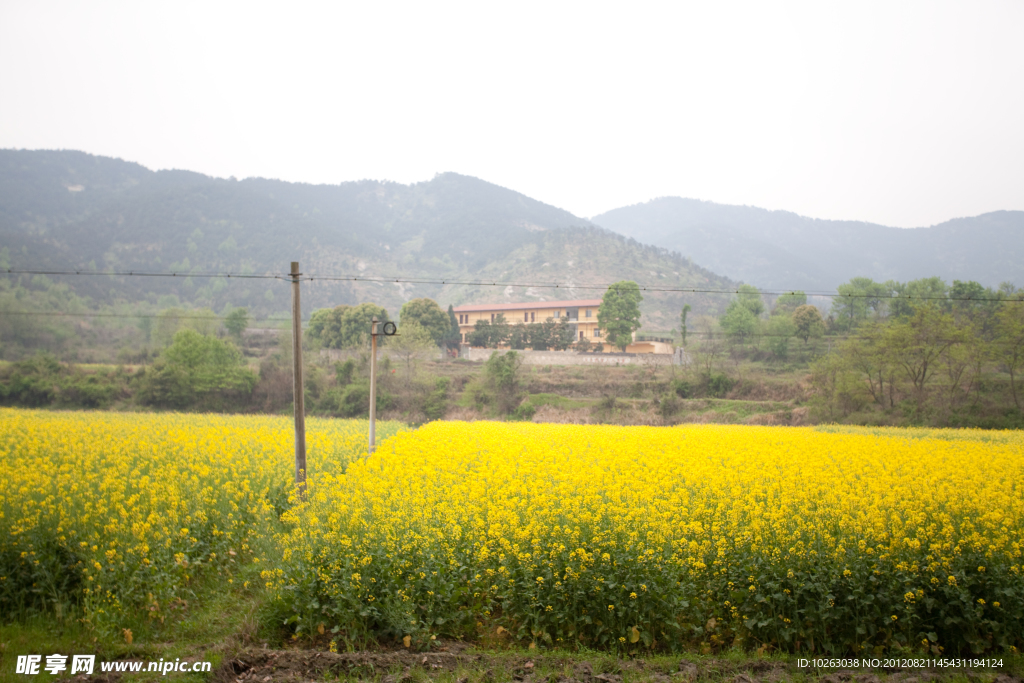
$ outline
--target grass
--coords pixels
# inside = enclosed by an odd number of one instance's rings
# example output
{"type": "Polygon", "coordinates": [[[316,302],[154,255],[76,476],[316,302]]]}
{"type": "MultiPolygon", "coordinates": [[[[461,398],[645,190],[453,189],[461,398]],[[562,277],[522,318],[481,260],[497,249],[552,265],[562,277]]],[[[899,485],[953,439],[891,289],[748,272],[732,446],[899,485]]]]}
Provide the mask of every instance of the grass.
{"type": "Polygon", "coordinates": [[[589,399],[569,398],[551,393],[530,394],[524,401],[524,403],[538,409],[543,406],[549,406],[566,410],[591,407],[598,399],[589,399]]]}
{"type": "MultiPolygon", "coordinates": [[[[24,682],[27,677],[14,673],[17,655],[30,654],[47,655],[56,653],[69,656],[76,654],[97,654],[94,674],[99,675],[101,661],[123,660],[172,661],[178,658],[211,662],[213,673],[245,646],[280,645],[280,638],[265,608],[266,601],[258,565],[249,564],[237,575],[235,583],[227,584],[217,576],[208,576],[198,585],[194,599],[165,614],[163,622],[140,616],[124,626],[120,632],[98,633],[72,617],[62,620],[36,615],[21,622],[0,624],[0,683],[24,682]]],[[[171,673],[177,681],[212,680],[211,674],[171,673]]],[[[156,673],[124,674],[127,680],[157,680],[165,677],[156,673]]],[[[42,669],[38,675],[28,680],[58,680],[42,669]]]]}

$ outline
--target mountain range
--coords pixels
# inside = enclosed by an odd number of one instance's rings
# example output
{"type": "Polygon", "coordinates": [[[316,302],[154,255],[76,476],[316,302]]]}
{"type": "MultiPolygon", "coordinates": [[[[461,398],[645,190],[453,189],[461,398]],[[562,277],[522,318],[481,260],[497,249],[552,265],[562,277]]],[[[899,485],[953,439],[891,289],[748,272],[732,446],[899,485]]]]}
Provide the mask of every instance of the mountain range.
{"type": "Polygon", "coordinates": [[[658,331],[677,327],[680,308],[688,302],[696,313],[722,311],[727,295],[659,290],[732,290],[742,281],[768,289],[831,290],[853,276],[903,280],[936,275],[994,285],[1005,279],[1024,284],[1024,211],[1003,211],[913,231],[863,223],[808,219],[791,213],[669,197],[618,209],[588,220],[482,180],[449,172],[412,185],[370,180],[320,186],[257,178],[241,180],[215,178],[188,171],[152,171],[138,164],[74,151],[0,150],[0,258],[8,269],[177,272],[181,277],[55,276],[97,304],[142,303],[154,308],[183,304],[221,309],[246,305],[257,315],[288,311],[288,280],[233,280],[200,278],[201,273],[222,272],[285,275],[292,260],[299,260],[303,273],[317,278],[302,288],[305,314],[319,308],[373,300],[394,314],[410,297],[429,296],[443,305],[600,297],[606,284],[628,278],[644,286],[644,327],[658,331]],[[484,281],[501,285],[458,284],[484,281]]]}
{"type": "MultiPolygon", "coordinates": [[[[629,279],[660,288],[734,289],[738,283],[715,274],[666,249],[643,245],[562,210],[475,178],[449,173],[412,185],[367,180],[336,185],[313,185],[262,179],[220,179],[184,171],[152,171],[134,163],[72,151],[0,150],[0,246],[11,269],[179,272],[183,277],[63,276],[76,292],[103,304],[145,301],[158,308],[183,303],[220,310],[230,306],[248,306],[257,315],[287,311],[291,301],[287,280],[203,279],[198,274],[216,272],[285,275],[292,260],[316,279],[303,285],[303,311],[372,300],[395,314],[405,300],[426,295],[446,305],[601,297],[608,283],[629,279]],[[512,283],[493,287],[452,281],[512,283]],[[444,280],[447,284],[388,280],[444,280]],[[360,280],[332,280],[328,277],[356,277],[360,280]]],[[[642,307],[645,327],[662,330],[672,329],[685,302],[696,311],[720,312],[727,297],[711,294],[647,291],[642,307]]]]}
{"type": "Polygon", "coordinates": [[[754,207],[724,205],[691,199],[668,197],[616,209],[592,218],[592,222],[645,243],[656,245],[688,256],[705,267],[766,289],[797,289],[828,292],[854,277],[869,277],[877,281],[902,281],[937,276],[948,282],[974,280],[993,288],[1005,280],[1024,286],[1024,211],[997,211],[970,218],[957,218],[931,227],[904,229],[863,222],[811,219],[786,211],[771,211],[754,207]]]}

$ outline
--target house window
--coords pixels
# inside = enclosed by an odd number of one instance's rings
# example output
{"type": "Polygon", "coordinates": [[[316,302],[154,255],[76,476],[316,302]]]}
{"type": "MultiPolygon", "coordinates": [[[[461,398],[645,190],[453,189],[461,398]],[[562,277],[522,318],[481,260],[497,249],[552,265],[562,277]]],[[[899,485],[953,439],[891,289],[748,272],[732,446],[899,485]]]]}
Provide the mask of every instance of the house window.
{"type": "Polygon", "coordinates": [[[495,319],[495,315],[493,312],[490,317],[491,324],[492,322],[493,324],[495,319]]]}
{"type": "Polygon", "coordinates": [[[584,338],[585,334],[584,330],[580,330],[579,333],[579,338],[582,339],[584,338]]]}
{"type": "Polygon", "coordinates": [[[587,318],[591,318],[592,316],[592,311],[591,309],[587,309],[585,313],[585,317],[587,318]]]}
{"type": "Polygon", "coordinates": [[[535,322],[535,314],[536,313],[532,312],[530,314],[530,322],[535,322]]]}
{"type": "Polygon", "coordinates": [[[524,312],[524,322],[529,322],[529,314],[526,312],[524,312]]]}
{"type": "Polygon", "coordinates": [[[593,332],[593,336],[596,337],[600,337],[601,335],[601,331],[599,328],[595,328],[593,332]]]}

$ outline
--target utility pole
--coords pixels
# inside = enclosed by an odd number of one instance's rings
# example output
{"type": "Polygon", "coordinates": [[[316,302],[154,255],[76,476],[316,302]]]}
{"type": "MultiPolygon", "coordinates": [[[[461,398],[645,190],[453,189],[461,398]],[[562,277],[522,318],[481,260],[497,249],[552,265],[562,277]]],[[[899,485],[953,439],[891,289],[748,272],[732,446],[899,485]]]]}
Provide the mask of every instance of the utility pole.
{"type": "Polygon", "coordinates": [[[304,496],[306,487],[306,454],[304,412],[304,394],[301,329],[300,284],[299,262],[291,262],[292,294],[292,331],[293,353],[293,392],[295,436],[295,479],[300,495],[304,496]]]}
{"type": "Polygon", "coordinates": [[[397,334],[397,327],[392,321],[381,324],[377,316],[373,316],[371,320],[370,392],[369,401],[369,438],[368,455],[375,452],[376,393],[377,374],[376,370],[377,358],[377,339],[378,335],[392,336],[397,334]]]}
{"type": "Polygon", "coordinates": [[[368,454],[373,454],[375,450],[375,431],[376,409],[376,382],[377,374],[376,370],[377,352],[377,340],[379,321],[377,316],[373,316],[371,323],[370,393],[369,398],[369,437],[368,454]]]}

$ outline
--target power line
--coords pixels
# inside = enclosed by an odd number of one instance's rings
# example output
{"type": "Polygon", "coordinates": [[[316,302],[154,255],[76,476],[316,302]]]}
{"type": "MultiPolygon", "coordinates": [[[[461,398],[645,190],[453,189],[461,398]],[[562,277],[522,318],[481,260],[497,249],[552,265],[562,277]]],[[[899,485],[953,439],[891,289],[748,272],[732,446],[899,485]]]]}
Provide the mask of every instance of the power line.
{"type": "MultiPolygon", "coordinates": [[[[58,317],[89,317],[112,318],[129,318],[133,319],[148,318],[163,318],[179,320],[225,320],[229,316],[209,315],[145,314],[124,314],[104,313],[70,312],[26,311],[16,311],[0,310],[0,315],[39,316],[58,317]]],[[[290,318],[261,318],[259,319],[249,319],[249,322],[290,322],[290,318]]]]}
{"type": "Polygon", "coordinates": [[[1,272],[9,274],[52,275],[101,276],[147,277],[200,278],[269,279],[286,280],[291,282],[291,277],[271,274],[216,273],[206,273],[152,272],[131,270],[127,271],[101,271],[83,270],[65,271],[49,270],[15,269],[9,268],[1,272]]]}
{"type": "MultiPolygon", "coordinates": [[[[290,275],[223,273],[193,273],[130,271],[68,271],[17,269],[9,268],[1,272],[8,274],[132,277],[208,278],[281,280],[291,283],[296,279],[301,281],[358,282],[405,284],[422,284],[496,287],[542,288],[568,290],[609,290],[617,283],[574,285],[546,282],[527,283],[492,280],[473,280],[362,276],[356,275],[303,275],[295,279],[290,275]]],[[[777,296],[798,294],[845,299],[923,301],[1006,302],[1023,303],[1024,295],[1013,298],[931,296],[927,295],[909,295],[896,293],[882,294],[849,294],[789,289],[785,290],[758,290],[758,294],[777,296]]],[[[741,294],[740,289],[712,289],[677,287],[665,287],[637,284],[641,292],[712,294],[741,294]]]]}

